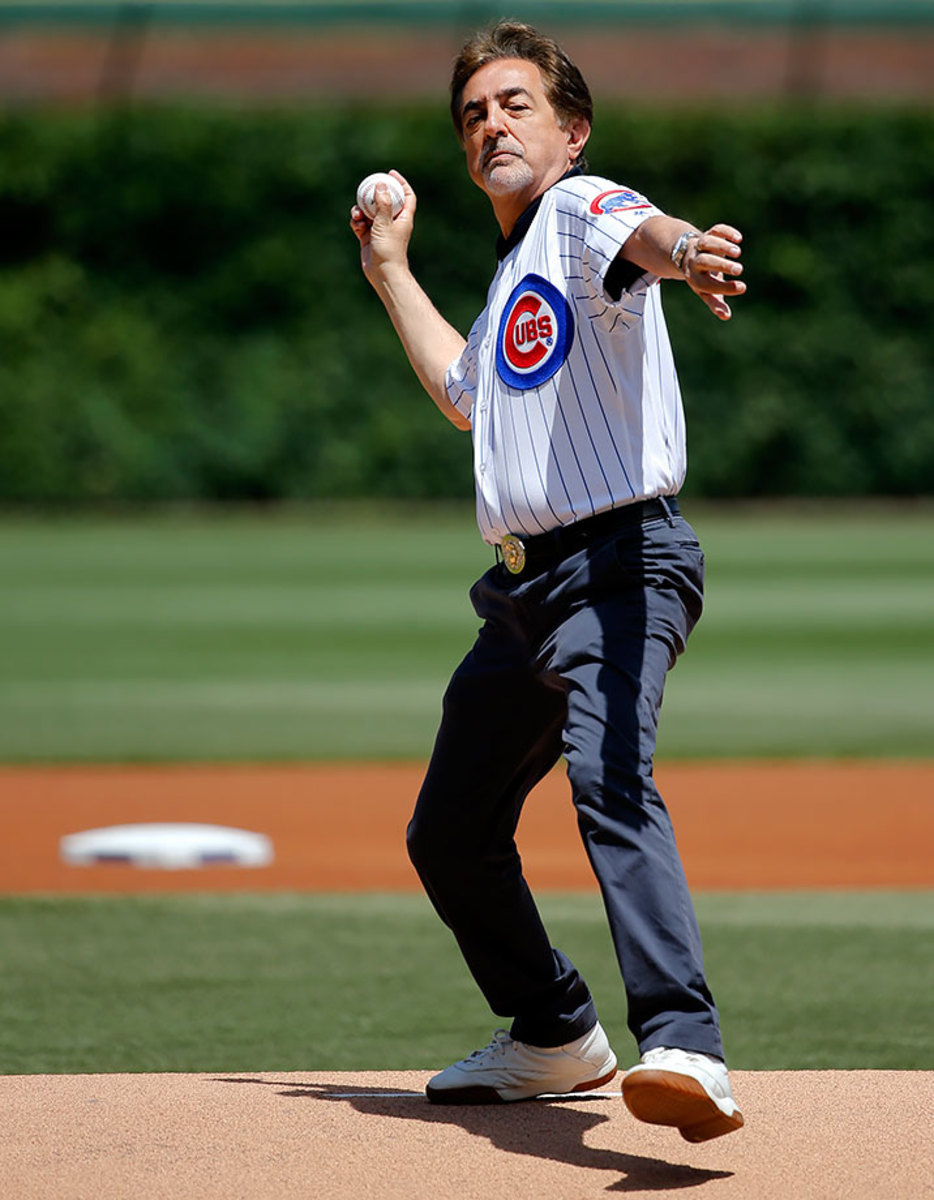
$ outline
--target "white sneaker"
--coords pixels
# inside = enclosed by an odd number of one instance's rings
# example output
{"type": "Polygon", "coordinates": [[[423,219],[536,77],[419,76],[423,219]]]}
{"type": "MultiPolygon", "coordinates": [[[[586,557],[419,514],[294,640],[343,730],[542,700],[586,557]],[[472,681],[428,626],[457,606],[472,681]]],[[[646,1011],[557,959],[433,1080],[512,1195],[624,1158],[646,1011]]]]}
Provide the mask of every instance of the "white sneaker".
{"type": "Polygon", "coordinates": [[[623,1098],[630,1112],[640,1120],[650,1123],[677,1127],[688,1142],[702,1142],[743,1127],[744,1121],[733,1096],[725,1063],[701,1053],[668,1048],[656,1048],[644,1053],[640,1063],[625,1073],[622,1083],[623,1098]]]}
{"type": "Polygon", "coordinates": [[[617,1061],[599,1022],[587,1034],[565,1045],[552,1048],[535,1047],[512,1039],[507,1030],[497,1029],[490,1044],[447,1068],[429,1081],[425,1091],[429,1100],[441,1104],[495,1104],[522,1100],[545,1094],[561,1094],[590,1090],[610,1081],[616,1075],[617,1061]]]}

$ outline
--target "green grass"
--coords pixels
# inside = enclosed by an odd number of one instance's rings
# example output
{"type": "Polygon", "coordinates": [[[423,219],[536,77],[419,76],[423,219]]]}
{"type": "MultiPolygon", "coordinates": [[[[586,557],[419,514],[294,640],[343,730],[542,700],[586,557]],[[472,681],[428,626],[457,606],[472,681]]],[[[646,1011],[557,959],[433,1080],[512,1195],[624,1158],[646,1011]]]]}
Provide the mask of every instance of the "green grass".
{"type": "MultiPolygon", "coordinates": [[[[5,1073],[384,1069],[435,1068],[486,1042],[498,1020],[487,1013],[449,935],[421,896],[237,896],[102,898],[7,898],[0,900],[0,1069],[5,1073]]],[[[701,894],[697,899],[710,979],[719,1001],[730,1064],[741,1069],[848,1068],[934,1069],[930,998],[934,991],[934,893],[701,894]]],[[[540,902],[551,933],[589,978],[605,1024],[623,1060],[634,1054],[602,909],[596,895],[551,894],[540,902]]]]}
{"type": "Polygon", "coordinates": [[[707,554],[706,612],[668,685],[659,751],[670,756],[932,756],[934,715],[934,509],[813,508],[790,510],[747,509],[700,511],[694,521],[707,554]]]}
{"type": "MultiPolygon", "coordinates": [[[[323,506],[282,514],[222,512],[50,520],[8,517],[0,521],[0,761],[377,758],[422,758],[429,752],[447,676],[471,643],[477,625],[466,594],[472,581],[491,561],[468,508],[362,509],[323,506]]],[[[690,511],[708,554],[708,607],[688,652],[670,679],[659,749],[667,757],[846,755],[930,756],[934,698],[934,508],[761,510],[697,507],[690,511]]]]}

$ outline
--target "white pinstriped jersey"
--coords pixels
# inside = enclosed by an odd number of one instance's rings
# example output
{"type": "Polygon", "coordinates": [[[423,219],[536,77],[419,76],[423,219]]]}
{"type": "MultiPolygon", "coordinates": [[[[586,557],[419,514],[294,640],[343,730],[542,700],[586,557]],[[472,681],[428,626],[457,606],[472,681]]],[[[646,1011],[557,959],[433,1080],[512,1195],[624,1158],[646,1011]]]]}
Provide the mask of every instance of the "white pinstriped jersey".
{"type": "Polygon", "coordinates": [[[448,368],[446,383],[449,400],[472,424],[478,524],[485,541],[496,544],[508,533],[533,535],[634,501],[678,492],[686,470],[685,429],[680,392],[655,276],[641,274],[615,302],[604,291],[604,276],[630,234],[646,219],[661,212],[639,194],[596,176],[570,175],[543,194],[527,229],[501,260],[488,292],[487,304],[471,330],[463,355],[448,368]]]}

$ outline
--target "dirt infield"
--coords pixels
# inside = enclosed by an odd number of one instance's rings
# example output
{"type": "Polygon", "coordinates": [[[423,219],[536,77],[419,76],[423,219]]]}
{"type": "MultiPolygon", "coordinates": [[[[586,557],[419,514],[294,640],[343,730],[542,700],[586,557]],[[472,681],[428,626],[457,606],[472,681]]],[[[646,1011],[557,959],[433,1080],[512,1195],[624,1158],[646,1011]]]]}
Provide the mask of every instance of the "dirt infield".
{"type": "Polygon", "coordinates": [[[425,1072],[360,1073],[306,1072],[218,1075],[132,1075],[0,1078],[0,1175],[6,1200],[299,1200],[544,1200],[577,1200],[611,1194],[728,1200],[920,1200],[932,1194],[934,1170],[930,1121],[934,1106],[934,1074],[917,1072],[805,1072],[735,1072],[734,1087],[747,1121],[744,1130],[706,1144],[692,1147],[671,1130],[641,1125],[630,1117],[620,1101],[618,1080],[600,1093],[493,1108],[433,1107],[422,1096],[425,1072]]]}
{"type": "MultiPolygon", "coordinates": [[[[404,850],[404,829],[422,776],[422,764],[293,766],[0,768],[0,819],[6,835],[0,844],[0,892],[156,892],[190,890],[411,890],[419,887],[404,850]],[[250,869],[143,870],[128,866],[71,867],[59,860],[59,838],[84,829],[134,822],[201,822],[235,826],[270,835],[276,855],[272,866],[250,869]]],[[[690,884],[703,889],[890,887],[934,887],[934,763],[882,762],[669,763],[658,769],[658,781],[673,816],[690,884]]],[[[546,778],[529,799],[520,828],[520,844],[530,883],[539,888],[589,889],[595,886],[576,831],[567,782],[560,769],[546,778]]]]}

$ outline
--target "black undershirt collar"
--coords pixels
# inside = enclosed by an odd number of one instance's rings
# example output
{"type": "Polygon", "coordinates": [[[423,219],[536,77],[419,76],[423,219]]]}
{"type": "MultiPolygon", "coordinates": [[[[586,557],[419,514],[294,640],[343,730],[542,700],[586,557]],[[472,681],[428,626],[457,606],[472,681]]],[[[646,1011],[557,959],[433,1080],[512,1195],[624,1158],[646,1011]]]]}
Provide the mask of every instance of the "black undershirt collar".
{"type": "MultiPolygon", "coordinates": [[[[604,277],[603,283],[606,293],[615,302],[619,301],[624,291],[630,289],[637,279],[644,273],[642,268],[618,255],[610,265],[604,277]]],[[[541,194],[524,211],[507,237],[499,236],[496,243],[497,258],[500,262],[522,241],[537,213],[545,193],[541,194]]],[[[555,183],[584,174],[580,166],[573,166],[555,183]]]]}
{"type": "MultiPolygon", "coordinates": [[[[498,261],[502,261],[521,241],[527,232],[537,213],[545,193],[541,194],[523,211],[507,238],[500,234],[497,240],[496,249],[498,261]]],[[[579,166],[572,166],[556,183],[584,174],[579,166]]]]}

